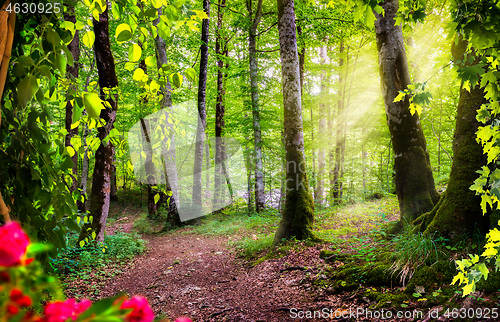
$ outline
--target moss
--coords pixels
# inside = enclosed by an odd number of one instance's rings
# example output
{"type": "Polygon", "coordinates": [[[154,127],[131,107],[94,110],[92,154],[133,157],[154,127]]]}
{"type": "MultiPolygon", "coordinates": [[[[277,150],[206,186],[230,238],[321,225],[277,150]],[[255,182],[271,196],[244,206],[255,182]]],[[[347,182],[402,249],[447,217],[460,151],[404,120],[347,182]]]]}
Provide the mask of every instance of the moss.
{"type": "Polygon", "coordinates": [[[403,303],[410,301],[412,297],[404,293],[394,293],[387,291],[389,290],[379,291],[374,288],[368,288],[362,295],[366,297],[371,301],[375,301],[377,303],[374,308],[375,309],[385,308],[392,307],[400,308],[403,303]]]}
{"type": "Polygon", "coordinates": [[[430,266],[425,265],[418,267],[413,276],[406,287],[404,291],[407,294],[414,294],[416,286],[423,286],[428,294],[432,290],[437,290],[443,285],[447,285],[451,284],[452,279],[456,272],[453,262],[449,260],[441,260],[430,266]]]}
{"type": "Polygon", "coordinates": [[[344,262],[351,261],[353,260],[351,256],[352,255],[347,254],[337,251],[327,250],[323,249],[322,251],[321,249],[319,256],[320,258],[326,260],[324,261],[328,263],[331,262],[340,261],[344,262]]]}

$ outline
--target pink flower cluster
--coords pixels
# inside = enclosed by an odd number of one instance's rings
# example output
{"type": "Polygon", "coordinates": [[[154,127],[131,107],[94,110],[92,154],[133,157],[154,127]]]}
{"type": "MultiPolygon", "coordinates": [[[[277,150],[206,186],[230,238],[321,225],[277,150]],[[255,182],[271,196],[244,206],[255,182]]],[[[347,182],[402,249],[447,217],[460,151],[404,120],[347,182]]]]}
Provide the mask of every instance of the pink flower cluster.
{"type": "Polygon", "coordinates": [[[92,305],[91,301],[87,299],[84,299],[77,303],[74,298],[70,298],[63,302],[60,301],[49,303],[44,307],[45,322],[63,322],[70,318],[74,320],[82,313],[92,305]]]}
{"type": "MultiPolygon", "coordinates": [[[[7,267],[30,264],[31,260],[26,260],[26,251],[29,244],[29,238],[17,222],[10,222],[0,227],[0,266],[7,267]]],[[[65,301],[57,301],[46,304],[44,308],[44,317],[41,318],[35,315],[29,310],[24,317],[23,321],[65,322],[70,319],[74,321],[84,312],[92,306],[91,300],[84,299],[79,302],[72,298],[65,301]]],[[[154,314],[146,298],[139,296],[135,296],[130,299],[127,299],[121,304],[120,309],[127,310],[125,315],[119,316],[127,322],[152,322],[154,319],[154,314]]],[[[20,309],[29,308],[32,304],[30,297],[17,288],[13,288],[10,294],[6,309],[8,316],[17,316],[20,309]]],[[[8,272],[4,271],[0,273],[0,285],[4,282],[9,283],[11,280],[8,272]]],[[[180,317],[175,322],[193,322],[188,318],[180,317]]],[[[99,321],[99,316],[91,315],[89,321],[99,321]]],[[[114,303],[117,305],[121,302],[114,303]]]]}
{"type": "Polygon", "coordinates": [[[29,238],[17,222],[10,222],[1,227],[0,228],[0,266],[8,267],[13,266],[20,264],[25,255],[27,248],[29,244],[29,238]]]}

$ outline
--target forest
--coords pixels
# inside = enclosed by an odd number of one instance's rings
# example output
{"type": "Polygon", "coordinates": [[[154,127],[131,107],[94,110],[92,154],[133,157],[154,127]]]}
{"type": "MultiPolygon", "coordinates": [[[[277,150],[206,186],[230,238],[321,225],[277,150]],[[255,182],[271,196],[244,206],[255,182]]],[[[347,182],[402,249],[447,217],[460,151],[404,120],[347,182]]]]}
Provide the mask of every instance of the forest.
{"type": "Polygon", "coordinates": [[[120,321],[137,322],[342,320],[475,321],[498,319],[500,298],[500,167],[500,10],[500,0],[107,0],[1,0],[0,36],[0,321],[120,321]]]}

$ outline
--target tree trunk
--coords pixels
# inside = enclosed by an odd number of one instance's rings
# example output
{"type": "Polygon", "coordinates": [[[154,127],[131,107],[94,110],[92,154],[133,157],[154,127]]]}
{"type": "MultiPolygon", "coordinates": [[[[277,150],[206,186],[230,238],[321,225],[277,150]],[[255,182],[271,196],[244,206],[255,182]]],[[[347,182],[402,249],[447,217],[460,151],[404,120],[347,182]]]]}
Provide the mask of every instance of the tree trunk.
{"type": "MultiPolygon", "coordinates": [[[[180,227],[182,224],[177,206],[179,201],[178,188],[178,182],[176,162],[176,154],[175,135],[173,132],[172,125],[167,122],[167,126],[172,134],[170,135],[171,141],[168,151],[162,151],[163,157],[163,175],[165,179],[166,191],[170,196],[160,193],[161,198],[159,204],[165,204],[167,211],[167,225],[162,229],[165,230],[170,227],[180,227]],[[166,169],[167,165],[173,168],[168,171],[166,169]],[[170,176],[166,173],[170,173],[170,176]]],[[[165,109],[169,112],[172,108],[171,89],[171,85],[168,77],[165,77],[161,83],[160,91],[162,96],[161,104],[161,108],[165,109]]],[[[168,63],[166,48],[166,44],[163,38],[158,35],[155,39],[155,45],[157,61],[157,69],[160,71],[163,65],[168,63]]],[[[158,8],[158,13],[159,18],[162,15],[162,8],[158,8]]],[[[156,26],[161,21],[158,17],[154,22],[156,26]]],[[[159,77],[162,77],[161,72],[159,77]]]]}
{"type": "MultiPolygon", "coordinates": [[[[462,87],[457,108],[456,123],[453,144],[453,162],[447,188],[439,202],[430,212],[419,217],[415,222],[420,231],[430,234],[436,233],[440,236],[444,236],[454,240],[466,234],[479,231],[484,234],[489,227],[489,216],[483,216],[480,205],[481,201],[480,196],[476,196],[469,188],[477,178],[477,170],[487,163],[487,159],[480,144],[476,140],[476,133],[481,124],[476,120],[477,111],[486,100],[484,90],[477,85],[469,91],[462,87]]],[[[454,49],[467,42],[460,40],[459,45],[451,47],[455,59],[463,59],[454,49]]],[[[465,63],[469,66],[477,63],[478,59],[473,64],[465,63]]]]}
{"type": "MultiPolygon", "coordinates": [[[[79,60],[80,56],[79,39],[79,32],[77,29],[73,39],[68,46],[68,48],[72,55],[74,63],[73,66],[67,65],[67,74],[69,79],[77,80],[79,76],[79,60]]],[[[70,99],[69,98],[66,105],[65,124],[65,129],[67,130],[67,134],[65,137],[65,146],[72,148],[71,139],[74,136],[78,134],[78,127],[72,128],[73,120],[73,105],[71,104],[71,100],[73,95],[69,93],[70,99]]],[[[78,164],[78,154],[76,150],[74,154],[71,158],[74,164],[72,171],[72,184],[70,187],[70,192],[76,191],[78,187],[78,182],[77,178],[78,174],[77,168],[78,164]]],[[[76,23],[75,8],[66,4],[67,10],[64,14],[64,20],[69,22],[76,23]]],[[[69,88],[69,92],[76,90],[76,89],[72,82],[69,88]]]]}
{"type": "Polygon", "coordinates": [[[227,76],[227,63],[226,66],[226,71],[224,71],[224,58],[227,61],[228,52],[227,41],[221,34],[223,26],[223,17],[224,13],[222,8],[226,6],[226,0],[219,0],[217,23],[217,32],[215,48],[217,57],[217,93],[216,108],[215,131],[215,160],[214,195],[214,209],[218,210],[225,199],[223,186],[224,184],[224,174],[223,161],[224,163],[226,158],[225,147],[223,137],[223,133],[225,124],[224,120],[225,108],[225,79],[227,76]]]}
{"type": "MultiPolygon", "coordinates": [[[[322,144],[318,151],[318,171],[316,181],[316,187],[314,196],[315,204],[322,206],[324,205],[324,181],[326,165],[326,160],[325,156],[326,150],[322,144]]],[[[319,107],[318,134],[319,135],[318,142],[325,142],[327,129],[325,107],[325,100],[321,100],[319,107]]],[[[324,70],[320,76],[321,85],[320,83],[320,97],[326,96],[326,88],[327,76],[324,70]]],[[[325,43],[320,49],[320,54],[321,64],[324,65],[328,63],[328,55],[327,46],[325,43]]]]}
{"type": "Polygon", "coordinates": [[[375,27],[379,61],[381,85],[384,98],[388,125],[392,140],[395,158],[395,170],[396,192],[399,201],[400,217],[399,227],[411,222],[419,215],[432,209],[434,205],[439,199],[439,195],[436,191],[424,134],[417,114],[411,115],[409,108],[409,101],[407,97],[404,101],[394,102],[395,97],[410,84],[410,79],[401,26],[395,26],[395,16],[398,9],[398,0],[388,0],[380,4],[385,11],[385,15],[376,15],[375,27]]]}
{"type": "MultiPolygon", "coordinates": [[[[206,88],[208,64],[208,52],[209,30],[209,19],[204,19],[202,23],[202,29],[200,55],[200,67],[198,93],[198,116],[199,114],[194,155],[193,182],[192,207],[192,211],[197,213],[201,212],[202,202],[202,172],[203,152],[206,123],[206,88]]],[[[203,0],[203,8],[208,17],[210,14],[210,0],[203,0]]]]}
{"type": "Polygon", "coordinates": [[[85,224],[78,240],[81,240],[89,236],[89,228],[97,234],[96,241],[103,241],[105,227],[109,211],[110,197],[110,183],[114,151],[114,147],[110,140],[106,143],[103,141],[114,126],[114,122],[116,118],[117,104],[118,94],[105,95],[104,89],[109,89],[115,92],[118,85],[118,81],[116,76],[114,59],[110,48],[108,22],[108,8],[103,13],[99,15],[99,21],[93,20],[95,39],[95,43],[94,47],[100,87],[102,99],[108,102],[110,107],[103,106],[100,116],[101,119],[106,122],[106,125],[98,128],[98,136],[101,141],[101,143],[95,154],[95,163],[92,182],[92,195],[90,208],[90,212],[93,217],[93,221],[90,226],[85,224]]]}
{"type": "Polygon", "coordinates": [[[304,146],[299,65],[297,49],[294,4],[294,0],[278,0],[278,24],[282,73],[284,112],[284,137],[286,156],[286,194],[285,205],[280,223],[275,235],[273,245],[281,243],[283,239],[288,239],[294,237],[300,240],[313,237],[312,228],[314,217],[314,205],[308,182],[304,157],[304,146]]]}
{"type": "Polygon", "coordinates": [[[335,204],[339,204],[341,202],[343,185],[342,181],[343,153],[342,145],[343,137],[344,111],[344,83],[345,83],[343,71],[344,63],[344,44],[342,40],[340,43],[339,55],[340,53],[339,66],[338,100],[337,117],[336,135],[335,154],[334,176],[333,183],[333,200],[335,204]]]}
{"type": "Polygon", "coordinates": [[[262,146],[262,141],[260,119],[258,81],[258,69],[256,45],[257,30],[262,14],[262,0],[258,0],[256,11],[253,14],[252,0],[246,1],[251,23],[249,30],[249,61],[251,90],[251,100],[253,120],[254,144],[255,179],[255,199],[256,211],[259,212],[263,210],[265,205],[264,180],[263,175],[262,146]]]}

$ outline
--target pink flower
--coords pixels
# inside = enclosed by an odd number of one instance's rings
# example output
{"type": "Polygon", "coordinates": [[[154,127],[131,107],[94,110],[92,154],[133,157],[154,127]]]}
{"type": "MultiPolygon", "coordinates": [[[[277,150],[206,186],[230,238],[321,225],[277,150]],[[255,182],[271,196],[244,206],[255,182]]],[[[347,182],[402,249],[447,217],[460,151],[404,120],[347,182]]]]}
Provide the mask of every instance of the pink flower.
{"type": "Polygon", "coordinates": [[[72,298],[71,298],[63,302],[59,301],[50,303],[45,306],[44,314],[46,322],[63,322],[70,318],[73,320],[76,320],[77,316],[91,306],[91,302],[87,299],[83,299],[79,304],[72,298]]]}
{"type": "Polygon", "coordinates": [[[125,309],[133,308],[132,312],[128,314],[124,319],[128,322],[150,322],[154,320],[154,315],[148,303],[147,299],[141,296],[134,296],[132,299],[124,301],[120,308],[125,309]]]}
{"type": "Polygon", "coordinates": [[[185,317],[180,317],[176,319],[175,322],[191,322],[193,321],[189,318],[185,317]]]}
{"type": "Polygon", "coordinates": [[[22,229],[19,223],[15,222],[10,222],[0,227],[0,266],[4,266],[8,267],[13,266],[19,264],[21,260],[24,256],[27,248],[29,244],[29,239],[25,232],[22,229]]]}

